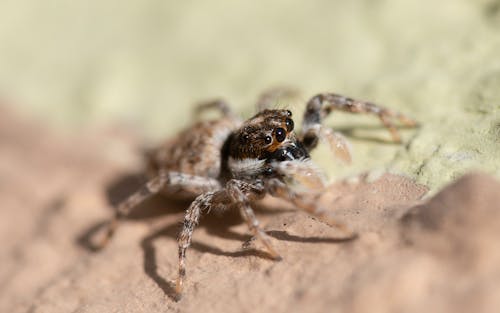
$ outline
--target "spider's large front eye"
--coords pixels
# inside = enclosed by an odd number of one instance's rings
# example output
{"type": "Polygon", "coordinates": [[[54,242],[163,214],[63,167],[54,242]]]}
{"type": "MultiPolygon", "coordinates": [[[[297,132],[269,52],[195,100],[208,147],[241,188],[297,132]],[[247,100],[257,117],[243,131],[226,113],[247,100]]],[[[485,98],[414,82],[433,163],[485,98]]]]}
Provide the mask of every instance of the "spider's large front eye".
{"type": "Polygon", "coordinates": [[[291,132],[294,128],[294,121],[292,119],[288,118],[287,117],[285,121],[286,127],[288,132],[291,132]]]}
{"type": "Polygon", "coordinates": [[[286,137],[286,133],[285,129],[281,128],[277,128],[275,131],[275,135],[276,139],[278,142],[282,142],[284,141],[286,137]]]}

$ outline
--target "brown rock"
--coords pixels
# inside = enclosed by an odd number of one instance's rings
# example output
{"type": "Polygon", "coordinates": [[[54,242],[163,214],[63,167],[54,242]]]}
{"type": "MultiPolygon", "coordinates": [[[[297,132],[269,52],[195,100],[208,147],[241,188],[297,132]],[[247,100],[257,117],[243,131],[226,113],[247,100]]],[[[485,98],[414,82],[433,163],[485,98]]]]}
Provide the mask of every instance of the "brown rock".
{"type": "Polygon", "coordinates": [[[137,183],[123,178],[123,170],[108,153],[117,138],[105,135],[64,139],[31,124],[19,122],[13,117],[3,113],[0,123],[0,156],[4,162],[0,164],[0,228],[4,244],[0,254],[0,312],[338,312],[495,312],[500,305],[500,254],[499,183],[484,174],[467,176],[447,188],[424,204],[418,204],[428,189],[405,177],[387,174],[372,182],[361,181],[357,184],[335,183],[318,201],[334,215],[359,233],[357,240],[344,241],[340,232],[279,201],[268,199],[258,207],[257,215],[284,259],[280,263],[264,258],[257,243],[249,249],[243,249],[242,244],[250,239],[248,230],[235,211],[221,216],[207,215],[195,232],[192,247],[188,252],[186,293],[180,302],[172,301],[170,280],[174,278],[177,268],[176,238],[179,222],[187,203],[175,203],[159,198],[138,207],[131,220],[124,224],[108,247],[99,253],[92,253],[85,244],[104,219],[111,215],[111,204],[132,190],[137,183]]]}
{"type": "Polygon", "coordinates": [[[495,239],[500,236],[500,183],[490,176],[483,174],[468,174],[446,188],[425,204],[411,209],[402,219],[405,237],[410,242],[420,249],[426,250],[441,257],[447,257],[463,263],[465,268],[477,267],[481,268],[491,261],[493,256],[500,256],[500,245],[500,241],[495,239]]]}
{"type": "Polygon", "coordinates": [[[454,312],[495,312],[500,306],[500,183],[488,175],[482,174],[468,174],[446,188],[425,204],[411,209],[402,219],[402,233],[409,244],[420,254],[429,255],[437,263],[437,270],[427,284],[434,291],[430,292],[431,297],[426,301],[430,307],[434,301],[454,312]]]}

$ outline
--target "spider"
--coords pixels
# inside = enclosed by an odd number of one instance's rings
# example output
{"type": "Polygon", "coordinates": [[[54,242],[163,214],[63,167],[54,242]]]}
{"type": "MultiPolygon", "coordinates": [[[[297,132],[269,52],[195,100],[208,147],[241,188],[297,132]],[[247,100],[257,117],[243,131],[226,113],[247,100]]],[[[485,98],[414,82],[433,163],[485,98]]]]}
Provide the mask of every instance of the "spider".
{"type": "Polygon", "coordinates": [[[388,130],[396,142],[402,141],[392,121],[396,119],[407,126],[416,126],[415,121],[399,113],[369,102],[356,100],[332,93],[317,94],[308,101],[303,118],[301,131],[295,132],[291,111],[282,109],[269,109],[271,100],[283,92],[274,90],[263,94],[258,103],[259,112],[245,122],[235,116],[226,102],[220,99],[200,104],[197,108],[197,113],[210,109],[217,109],[222,115],[219,119],[197,122],[153,151],[150,162],[152,176],[147,183],[119,205],[114,216],[109,222],[99,247],[104,247],[114,233],[118,225],[130,212],[137,205],[153,195],[162,192],[168,195],[184,194],[195,199],[187,209],[178,239],[178,275],[175,283],[176,299],[180,299],[186,274],[186,251],[190,245],[193,232],[202,214],[212,210],[239,209],[253,236],[260,241],[273,259],[280,260],[280,255],[273,247],[267,234],[261,227],[252,208],[252,202],[263,198],[266,194],[283,199],[334,227],[338,227],[350,236],[355,234],[328,215],[327,211],[317,205],[313,193],[318,194],[324,187],[323,175],[310,159],[310,151],[316,147],[320,139],[325,140],[339,158],[349,162],[351,157],[348,143],[341,135],[322,125],[322,120],[334,110],[377,115],[388,130]],[[299,191],[293,185],[301,185],[307,188],[299,191]]]}

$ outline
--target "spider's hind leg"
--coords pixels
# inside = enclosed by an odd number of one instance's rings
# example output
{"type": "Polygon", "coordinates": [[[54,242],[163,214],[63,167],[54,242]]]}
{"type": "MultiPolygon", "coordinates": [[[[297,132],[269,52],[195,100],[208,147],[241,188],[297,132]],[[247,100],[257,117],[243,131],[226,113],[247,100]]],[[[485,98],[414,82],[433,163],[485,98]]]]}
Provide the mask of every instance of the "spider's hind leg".
{"type": "Polygon", "coordinates": [[[258,112],[260,112],[264,110],[269,109],[276,105],[278,101],[291,99],[296,98],[300,95],[300,92],[296,89],[292,87],[283,86],[281,87],[277,87],[266,90],[259,95],[258,99],[256,104],[258,112]]]}
{"type": "Polygon", "coordinates": [[[225,117],[235,117],[235,115],[229,104],[226,101],[222,99],[213,99],[215,100],[210,100],[205,102],[201,102],[196,105],[195,108],[194,113],[195,117],[196,117],[200,116],[203,112],[214,109],[218,111],[225,117]]]}
{"type": "Polygon", "coordinates": [[[102,238],[96,243],[96,249],[101,249],[106,246],[109,241],[122,221],[131,213],[132,209],[152,196],[160,192],[167,186],[171,186],[183,190],[198,194],[220,188],[220,184],[212,178],[196,176],[177,172],[167,172],[162,171],[156,176],[150,180],[134,193],[122,202],[119,205],[113,218],[107,223],[105,231],[102,238]]]}
{"type": "Polygon", "coordinates": [[[121,203],[119,205],[115,212],[115,214],[111,220],[106,224],[106,229],[104,234],[102,238],[100,238],[96,245],[96,249],[101,249],[105,247],[114,234],[123,219],[125,219],[130,213],[134,207],[143,202],[155,194],[159,192],[160,187],[164,184],[159,177],[155,177],[155,178],[144,185],[138,190],[121,203]]]}
{"type": "Polygon", "coordinates": [[[303,127],[303,138],[305,145],[311,149],[316,146],[318,137],[322,136],[321,132],[324,132],[321,124],[323,119],[334,110],[338,110],[353,113],[364,113],[377,115],[386,128],[390,131],[392,137],[395,142],[401,142],[401,138],[392,120],[397,120],[407,126],[413,127],[417,125],[416,121],[398,112],[393,111],[378,105],[371,102],[357,100],[337,94],[329,93],[323,93],[314,96],[308,101],[306,111],[304,114],[303,127]]]}

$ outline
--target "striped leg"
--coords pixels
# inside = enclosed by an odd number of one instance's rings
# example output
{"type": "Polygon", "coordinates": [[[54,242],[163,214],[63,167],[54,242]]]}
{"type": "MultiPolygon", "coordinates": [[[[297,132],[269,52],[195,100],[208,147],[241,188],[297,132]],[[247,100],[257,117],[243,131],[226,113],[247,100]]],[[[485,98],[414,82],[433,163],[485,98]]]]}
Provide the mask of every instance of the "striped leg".
{"type": "Polygon", "coordinates": [[[264,189],[260,186],[254,185],[238,180],[233,179],[228,182],[226,187],[229,194],[234,203],[238,205],[242,216],[254,236],[263,243],[266,249],[273,259],[280,260],[281,256],[277,252],[272,245],[268,235],[262,230],[250,204],[250,198],[254,198],[263,197],[264,193],[264,189]]]}
{"type": "Polygon", "coordinates": [[[392,137],[395,142],[401,142],[401,138],[397,130],[392,121],[395,119],[408,126],[417,126],[416,121],[402,114],[377,105],[371,102],[361,101],[331,93],[324,93],[313,96],[308,102],[303,122],[304,141],[309,144],[310,149],[314,148],[317,143],[317,139],[320,135],[318,131],[321,127],[321,123],[323,119],[334,110],[338,110],[353,113],[364,113],[377,115],[386,128],[390,131],[392,137]]]}
{"type": "Polygon", "coordinates": [[[296,98],[299,94],[298,90],[291,87],[276,87],[278,88],[273,88],[265,91],[260,95],[257,101],[257,108],[258,112],[268,109],[272,108],[278,101],[283,100],[289,100],[292,98],[296,98]]]}
{"type": "Polygon", "coordinates": [[[202,102],[197,105],[194,112],[196,117],[197,116],[198,116],[204,112],[213,109],[215,109],[222,113],[223,116],[228,117],[235,117],[234,113],[227,102],[225,100],[221,99],[214,99],[216,100],[211,100],[206,102],[202,102]]]}
{"type": "MultiPolygon", "coordinates": [[[[178,237],[178,254],[179,258],[178,269],[178,275],[175,288],[176,292],[177,300],[179,300],[182,294],[183,286],[186,273],[186,251],[191,243],[193,232],[199,221],[201,215],[204,211],[208,211],[215,204],[214,197],[225,192],[210,192],[202,194],[195,199],[187,210],[184,219],[182,229],[178,237]]],[[[217,205],[221,205],[220,201],[217,205]]]]}
{"type": "Polygon", "coordinates": [[[184,190],[199,194],[205,192],[220,189],[220,184],[215,180],[210,178],[197,176],[175,172],[161,172],[159,175],[153,178],[144,185],[137,191],[121,203],[118,207],[113,218],[108,222],[106,230],[103,237],[97,245],[98,249],[104,248],[115,232],[121,221],[128,216],[134,207],[143,202],[152,196],[158,193],[167,186],[177,187],[184,190]]]}

